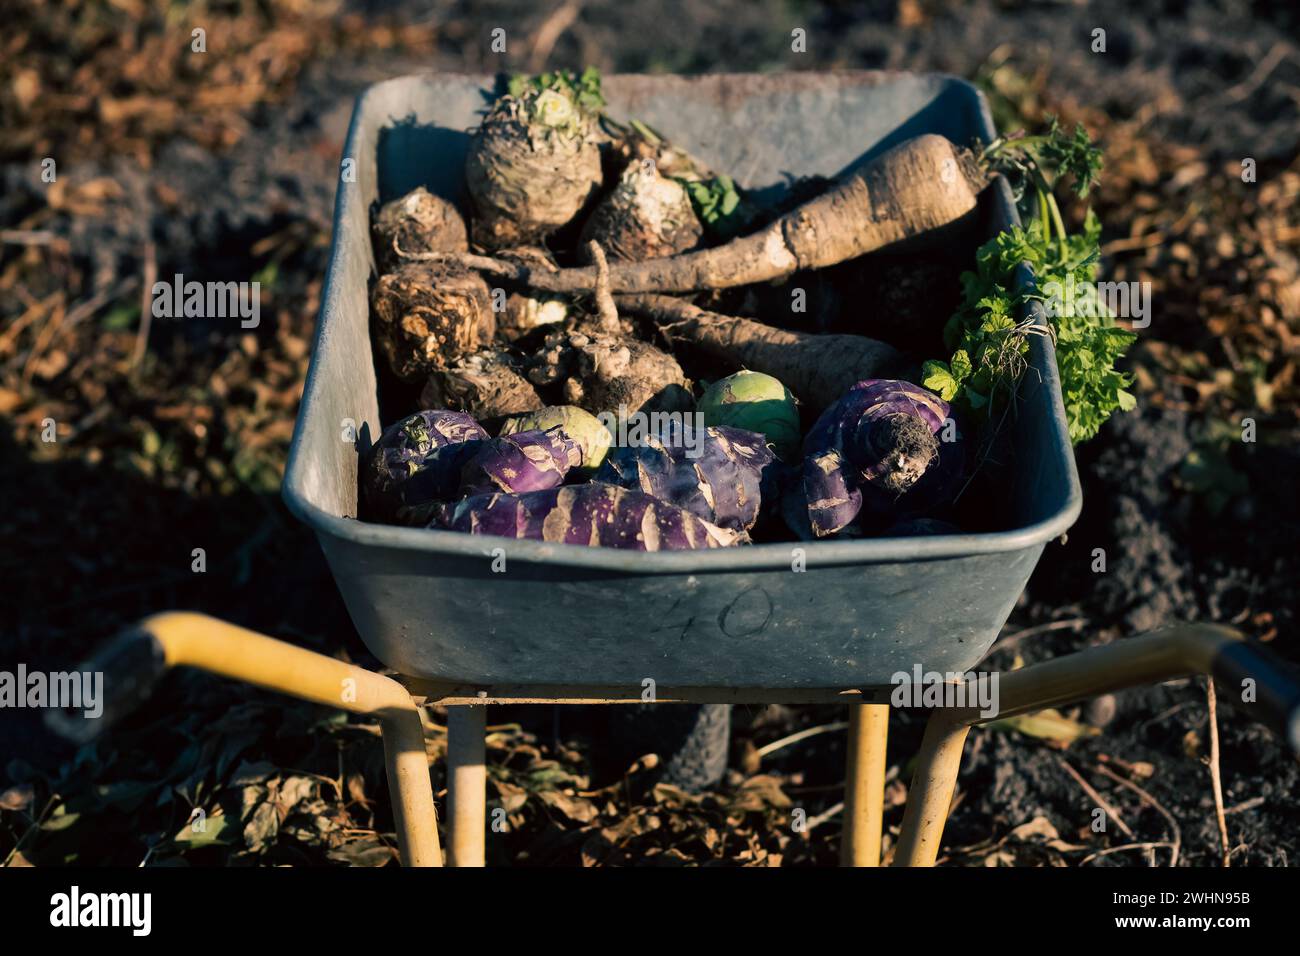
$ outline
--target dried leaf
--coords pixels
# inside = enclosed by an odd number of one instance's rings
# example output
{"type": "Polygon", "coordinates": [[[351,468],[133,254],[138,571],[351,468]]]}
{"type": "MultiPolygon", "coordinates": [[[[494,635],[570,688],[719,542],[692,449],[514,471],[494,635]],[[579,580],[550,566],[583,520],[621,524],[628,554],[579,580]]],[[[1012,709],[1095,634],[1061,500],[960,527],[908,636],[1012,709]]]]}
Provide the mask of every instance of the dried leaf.
{"type": "Polygon", "coordinates": [[[81,812],[69,812],[66,805],[60,805],[51,816],[40,824],[40,829],[46,832],[57,832],[73,826],[81,817],[81,812]]]}
{"type": "Polygon", "coordinates": [[[663,782],[659,782],[654,785],[651,792],[653,800],[657,804],[681,807],[693,805],[699,803],[699,798],[674,785],[663,782]]]}
{"type": "Polygon", "coordinates": [[[1039,816],[1014,828],[1008,835],[1008,839],[1026,843],[1039,843],[1061,852],[1068,852],[1086,849],[1085,845],[1070,844],[1060,838],[1058,832],[1052,823],[1044,816],[1039,816]],[[1034,840],[1035,836],[1041,840],[1034,840]]]}
{"type": "Polygon", "coordinates": [[[1032,837],[1043,837],[1049,840],[1059,839],[1059,833],[1051,822],[1044,816],[1038,816],[1027,822],[1019,825],[1012,829],[1008,835],[1010,839],[1025,841],[1032,837]]]}
{"type": "Polygon", "coordinates": [[[329,859],[348,864],[357,867],[380,867],[396,860],[397,855],[394,849],[372,837],[350,841],[331,850],[327,855],[329,859]]]}
{"type": "Polygon", "coordinates": [[[312,778],[304,776],[289,776],[282,782],[275,800],[275,805],[281,820],[285,819],[300,803],[314,798],[317,792],[317,781],[312,778]]]}
{"type": "Polygon", "coordinates": [[[781,810],[789,809],[793,804],[789,797],[782,791],[778,778],[771,775],[759,775],[748,779],[742,785],[728,808],[733,812],[758,812],[771,808],[781,810]]]}
{"type": "Polygon", "coordinates": [[[0,809],[14,811],[26,810],[34,798],[34,788],[29,784],[20,784],[7,789],[0,794],[0,809]]]}
{"type": "Polygon", "coordinates": [[[598,817],[599,813],[595,805],[590,801],[559,790],[547,790],[539,792],[539,796],[545,804],[559,811],[571,820],[581,823],[590,823],[598,817]]]}
{"type": "Polygon", "coordinates": [[[280,771],[276,765],[267,761],[260,761],[253,764],[243,760],[226,783],[229,788],[246,787],[263,782],[276,775],[280,771]]]}
{"type": "Polygon", "coordinates": [[[279,830],[280,819],[273,804],[269,802],[263,802],[256,807],[243,830],[243,837],[246,845],[250,851],[259,852],[264,849],[274,840],[279,830]]]}
{"type": "Polygon", "coordinates": [[[195,849],[215,844],[227,845],[235,843],[238,839],[235,821],[225,815],[223,810],[219,807],[198,825],[202,828],[195,829],[196,821],[187,822],[173,838],[174,843],[195,849]]]}
{"type": "Polygon", "coordinates": [[[524,806],[528,798],[528,792],[523,788],[503,780],[493,779],[499,795],[502,807],[509,813],[514,813],[524,806]]]}
{"type": "Polygon", "coordinates": [[[986,725],[991,729],[1016,731],[1027,736],[1058,742],[1067,745],[1085,736],[1094,736],[1100,733],[1098,729],[1068,718],[1053,709],[1048,709],[1039,712],[995,720],[986,725]]]}

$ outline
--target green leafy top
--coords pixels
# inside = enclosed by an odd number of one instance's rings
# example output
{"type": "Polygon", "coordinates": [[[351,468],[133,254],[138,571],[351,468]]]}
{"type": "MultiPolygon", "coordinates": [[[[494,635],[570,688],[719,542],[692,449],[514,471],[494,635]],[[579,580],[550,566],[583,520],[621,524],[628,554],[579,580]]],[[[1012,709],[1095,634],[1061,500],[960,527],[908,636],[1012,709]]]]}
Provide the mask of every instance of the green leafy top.
{"type": "Polygon", "coordinates": [[[1092,145],[1088,132],[1081,124],[1077,124],[1072,135],[1067,135],[1060,129],[1057,118],[1053,116],[1049,118],[1049,128],[1043,139],[1041,158],[1046,165],[1056,169],[1059,174],[1074,177],[1073,190],[1080,200],[1085,198],[1097,182],[1103,165],[1103,156],[1100,150],[1092,145]]]}
{"type": "Polygon", "coordinates": [[[586,113],[593,116],[602,112],[606,105],[601,89],[601,78],[598,68],[588,66],[580,75],[570,71],[553,71],[531,76],[523,74],[514,74],[509,78],[507,90],[511,96],[520,97],[530,91],[554,91],[564,95],[586,113]]]}
{"type": "Polygon", "coordinates": [[[1086,128],[1079,124],[1069,133],[1061,126],[1057,117],[1048,115],[1048,127],[1043,133],[1031,135],[1022,130],[997,139],[982,150],[981,159],[991,170],[1006,175],[1020,194],[1028,185],[1040,192],[1051,193],[1050,176],[1072,178],[1074,192],[1079,199],[1085,198],[1097,182],[1103,165],[1103,154],[1092,143],[1086,128]]]}
{"type": "Polygon", "coordinates": [[[724,174],[703,180],[689,180],[682,178],[677,179],[688,193],[697,216],[714,237],[723,240],[734,237],[746,228],[751,215],[732,179],[724,174]]]}
{"type": "Polygon", "coordinates": [[[1090,439],[1114,411],[1132,409],[1135,399],[1126,389],[1132,378],[1113,369],[1136,336],[1116,326],[1114,318],[1095,297],[1085,297],[1072,308],[1048,308],[1048,330],[1022,317],[1030,300],[1048,301],[1047,292],[1070,287],[1091,287],[1098,274],[1100,223],[1089,211],[1081,235],[1066,234],[1047,173],[1072,175],[1076,194],[1085,196],[1101,167],[1101,157],[1081,127],[1067,135],[1053,118],[1046,133],[1031,137],[1022,135],[996,140],[983,154],[992,168],[1020,173],[1037,220],[1028,229],[1016,227],[993,238],[976,252],[976,271],[962,274],[963,303],[945,326],[945,346],[952,351],[949,360],[924,362],[921,383],[980,421],[998,416],[1014,399],[1017,382],[1026,369],[1030,334],[1053,335],[1071,441],[1077,443],[1090,439]],[[1017,289],[1015,275],[1020,263],[1027,263],[1034,272],[1036,286],[1017,289]]]}

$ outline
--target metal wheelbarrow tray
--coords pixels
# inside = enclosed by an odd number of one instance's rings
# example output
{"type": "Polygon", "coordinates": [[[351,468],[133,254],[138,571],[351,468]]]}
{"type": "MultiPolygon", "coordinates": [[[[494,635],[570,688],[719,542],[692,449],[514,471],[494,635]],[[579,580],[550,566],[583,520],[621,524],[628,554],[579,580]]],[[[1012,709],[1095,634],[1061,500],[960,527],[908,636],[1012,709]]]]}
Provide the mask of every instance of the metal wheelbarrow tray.
{"type": "MultiPolygon", "coordinates": [[[[368,320],[368,280],[374,269],[368,215],[372,202],[396,197],[421,184],[464,205],[462,167],[471,129],[478,122],[494,83],[491,77],[441,74],[396,79],[372,87],[358,99],[345,149],[357,175],[339,183],[332,250],[317,334],[283,488],[289,509],[314,529],[363,642],[383,663],[411,677],[476,686],[624,686],[636,697],[647,678],[664,688],[879,689],[898,671],[965,671],[980,661],[1002,627],[1048,541],[1062,534],[1077,517],[1082,502],[1049,337],[1033,335],[1002,488],[1009,518],[1006,530],[932,537],[768,544],[700,552],[639,553],[371,524],[356,520],[359,446],[344,439],[347,422],[372,441],[382,432],[368,320]],[[493,549],[507,560],[504,573],[493,573],[493,549]],[[802,548],[806,571],[793,571],[795,548],[802,548]]],[[[948,76],[853,72],[683,77],[611,76],[604,83],[612,114],[642,119],[749,188],[780,188],[791,176],[834,175],[860,158],[920,133],[939,133],[962,145],[995,137],[987,106],[973,86],[948,76]]],[[[986,192],[982,228],[991,234],[1017,219],[1008,191],[1002,183],[986,192]]]]}

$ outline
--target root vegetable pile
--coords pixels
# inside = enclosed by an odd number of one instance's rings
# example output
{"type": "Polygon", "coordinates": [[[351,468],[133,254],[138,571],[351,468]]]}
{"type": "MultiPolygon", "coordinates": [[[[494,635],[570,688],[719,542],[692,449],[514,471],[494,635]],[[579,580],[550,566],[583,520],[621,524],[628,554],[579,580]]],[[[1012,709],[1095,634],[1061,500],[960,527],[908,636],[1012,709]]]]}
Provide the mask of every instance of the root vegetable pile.
{"type": "MultiPolygon", "coordinates": [[[[771,188],[753,194],[635,118],[609,116],[595,70],[516,78],[486,109],[465,161],[465,207],[421,188],[374,208],[372,235],[378,275],[370,292],[376,355],[381,363],[381,395],[420,407],[388,429],[363,459],[362,518],[438,529],[564,544],[652,551],[854,536],[950,535],[987,509],[960,505],[988,457],[973,450],[990,444],[1023,367],[1029,326],[1010,313],[1007,266],[1022,247],[1089,277],[1086,242],[1066,238],[1045,171],[1058,170],[1087,185],[1100,165],[1083,133],[1004,138],[976,153],[936,135],[917,136],[870,155],[833,180],[796,181],[774,206],[771,188]],[[937,262],[974,261],[974,224],[979,194],[994,175],[1020,173],[1016,191],[1042,216],[1026,230],[1000,236],[998,268],[962,278],[968,299],[943,329],[925,302],[937,262]],[[943,341],[955,352],[940,357],[915,350],[943,341]]],[[[1113,393],[1125,381],[1110,369],[1119,333],[1108,321],[1070,325],[1072,341],[1086,340],[1103,361],[1083,402],[1090,429],[1124,401],[1113,393]]],[[[1074,364],[1061,364],[1067,389],[1074,364]]]]}
{"type": "MultiPolygon", "coordinates": [[[[904,142],[876,158],[853,168],[826,192],[757,231],[717,247],[639,263],[620,263],[610,270],[610,284],[614,293],[684,292],[735,287],[780,279],[800,270],[821,269],[911,239],[915,247],[951,239],[953,228],[974,218],[978,194],[985,183],[970,157],[943,137],[926,134],[904,142]]],[[[595,289],[596,273],[592,268],[575,268],[549,274],[479,256],[476,266],[551,292],[575,292],[595,289]]]]}

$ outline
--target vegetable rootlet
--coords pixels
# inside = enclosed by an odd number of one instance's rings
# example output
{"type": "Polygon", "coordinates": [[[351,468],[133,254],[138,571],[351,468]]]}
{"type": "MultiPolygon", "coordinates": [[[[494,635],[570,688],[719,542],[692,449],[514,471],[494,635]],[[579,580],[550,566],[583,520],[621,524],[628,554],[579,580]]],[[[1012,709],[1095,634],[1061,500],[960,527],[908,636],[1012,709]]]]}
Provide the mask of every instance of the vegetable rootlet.
{"type": "MultiPolygon", "coordinates": [[[[949,405],[924,388],[899,380],[862,381],[823,413],[805,439],[803,465],[799,489],[812,533],[819,538],[841,531],[859,519],[870,530],[879,530],[881,523],[924,514],[953,500],[965,468],[964,440],[949,417],[949,405]]],[[[791,530],[802,531],[802,520],[791,530]]]]}
{"type": "Polygon", "coordinates": [[[465,533],[578,545],[600,546],[639,551],[689,550],[725,547],[748,541],[745,535],[716,526],[679,507],[642,492],[598,482],[520,494],[490,494],[473,496],[442,507],[432,526],[465,533]]]}
{"type": "Polygon", "coordinates": [[[757,522],[763,502],[763,489],[775,484],[767,470],[776,460],[761,434],[728,427],[708,427],[700,431],[688,427],[670,427],[641,445],[613,449],[595,479],[643,491],[663,501],[677,505],[714,524],[738,531],[748,531],[757,522]]]}

